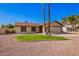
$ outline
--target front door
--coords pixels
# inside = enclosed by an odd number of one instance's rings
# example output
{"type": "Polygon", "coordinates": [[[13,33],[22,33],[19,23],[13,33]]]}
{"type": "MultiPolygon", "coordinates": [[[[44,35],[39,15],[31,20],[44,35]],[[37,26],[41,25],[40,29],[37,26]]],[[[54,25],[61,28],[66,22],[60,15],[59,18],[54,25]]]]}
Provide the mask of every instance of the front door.
{"type": "Polygon", "coordinates": [[[40,26],[39,29],[39,33],[42,33],[42,26],[40,26]]]}

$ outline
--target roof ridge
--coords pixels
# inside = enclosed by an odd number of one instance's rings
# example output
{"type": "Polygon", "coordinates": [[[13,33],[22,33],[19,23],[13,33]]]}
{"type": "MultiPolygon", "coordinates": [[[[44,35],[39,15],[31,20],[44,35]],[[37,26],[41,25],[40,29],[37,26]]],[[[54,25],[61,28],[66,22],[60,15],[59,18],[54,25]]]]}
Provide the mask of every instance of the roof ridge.
{"type": "Polygon", "coordinates": [[[40,25],[42,24],[34,23],[30,23],[26,22],[28,23],[22,22],[17,22],[15,23],[19,23],[30,24],[36,24],[40,25]]]}

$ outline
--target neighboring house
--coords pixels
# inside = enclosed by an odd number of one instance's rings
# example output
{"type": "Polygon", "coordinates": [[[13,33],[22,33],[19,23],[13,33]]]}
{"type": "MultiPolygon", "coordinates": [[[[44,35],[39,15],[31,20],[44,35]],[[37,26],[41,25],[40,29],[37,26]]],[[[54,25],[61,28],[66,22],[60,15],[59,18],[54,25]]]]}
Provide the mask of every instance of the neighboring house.
{"type": "MultiPolygon", "coordinates": [[[[15,26],[16,30],[16,33],[42,33],[43,30],[42,29],[43,25],[32,23],[26,23],[16,22],[15,26]]],[[[50,31],[51,29],[51,33],[60,33],[64,32],[63,29],[64,25],[56,21],[50,23],[51,26],[50,31]]],[[[46,33],[48,33],[48,22],[45,27],[46,27],[46,33]]]]}
{"type": "MultiPolygon", "coordinates": [[[[72,25],[70,24],[65,24],[64,26],[66,27],[67,31],[72,31],[72,25]]],[[[79,32],[79,25],[77,23],[76,27],[76,31],[79,32]]]]}
{"type": "Polygon", "coordinates": [[[16,22],[15,26],[16,30],[16,33],[41,33],[42,31],[42,25],[33,23],[26,23],[16,22]]]}
{"type": "Polygon", "coordinates": [[[72,25],[70,24],[63,24],[66,29],[66,33],[68,31],[72,31],[72,25]]]}
{"type": "Polygon", "coordinates": [[[65,32],[70,31],[72,31],[72,25],[68,22],[63,22],[61,23],[65,26],[62,28],[65,28],[65,32]]]}

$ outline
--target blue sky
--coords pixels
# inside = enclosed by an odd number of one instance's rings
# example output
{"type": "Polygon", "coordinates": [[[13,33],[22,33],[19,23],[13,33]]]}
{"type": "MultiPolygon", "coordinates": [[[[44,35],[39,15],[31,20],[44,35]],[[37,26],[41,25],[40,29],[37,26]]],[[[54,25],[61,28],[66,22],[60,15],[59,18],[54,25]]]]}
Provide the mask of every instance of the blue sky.
{"type": "MultiPolygon", "coordinates": [[[[14,24],[16,22],[22,22],[26,21],[36,23],[42,23],[43,22],[42,17],[42,4],[40,3],[36,3],[38,4],[34,3],[23,3],[25,4],[21,3],[15,4],[16,3],[11,4],[13,3],[9,4],[11,3],[7,4],[9,3],[5,4],[1,3],[3,4],[0,4],[0,24],[10,24],[10,23],[14,24]]],[[[67,3],[51,3],[51,7],[50,5],[51,9],[51,21],[56,21],[54,20],[61,21],[62,17],[66,17],[72,15],[79,15],[79,4],[77,3],[78,4],[74,3],[69,4],[67,3]]],[[[47,10],[47,4],[45,4],[45,13],[46,21],[47,23],[47,17],[48,19],[47,15],[48,17],[47,10]]]]}

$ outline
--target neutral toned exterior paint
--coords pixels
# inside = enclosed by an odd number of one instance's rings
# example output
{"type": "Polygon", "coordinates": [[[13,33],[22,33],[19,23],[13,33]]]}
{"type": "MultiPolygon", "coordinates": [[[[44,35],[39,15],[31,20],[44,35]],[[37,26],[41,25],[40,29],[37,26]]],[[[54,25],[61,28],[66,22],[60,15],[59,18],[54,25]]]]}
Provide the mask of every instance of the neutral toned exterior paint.
{"type": "Polygon", "coordinates": [[[31,27],[26,27],[26,33],[31,33],[31,27]]]}
{"type": "MultiPolygon", "coordinates": [[[[24,32],[25,33],[33,33],[31,29],[32,27],[36,27],[36,33],[40,33],[40,31],[42,28],[40,30],[40,26],[44,26],[42,25],[41,25],[33,23],[21,23],[17,22],[15,28],[16,26],[16,33],[20,33],[24,33],[23,32],[21,32],[21,26],[26,26],[27,28],[26,27],[26,32],[24,32]]],[[[62,28],[64,25],[56,21],[54,22],[52,22],[50,26],[50,31],[53,33],[62,33],[63,32],[63,28],[62,28]]],[[[48,22],[45,26],[46,30],[46,33],[48,33],[48,26],[49,28],[48,24],[48,22]]],[[[43,30],[42,29],[42,31],[43,31],[43,30]]]]}
{"type": "Polygon", "coordinates": [[[21,33],[21,27],[20,26],[16,26],[15,30],[16,28],[16,33],[21,33]]]}
{"type": "Polygon", "coordinates": [[[65,26],[61,28],[63,29],[63,32],[67,32],[67,28],[65,26]]]}
{"type": "MultiPolygon", "coordinates": [[[[16,26],[16,33],[32,33],[32,32],[31,28],[33,27],[27,27],[26,25],[26,32],[21,32],[21,26],[16,26]]],[[[36,32],[39,32],[39,27],[36,27],[36,32]]]]}
{"type": "Polygon", "coordinates": [[[36,27],[36,32],[39,32],[39,27],[36,27]]]}

